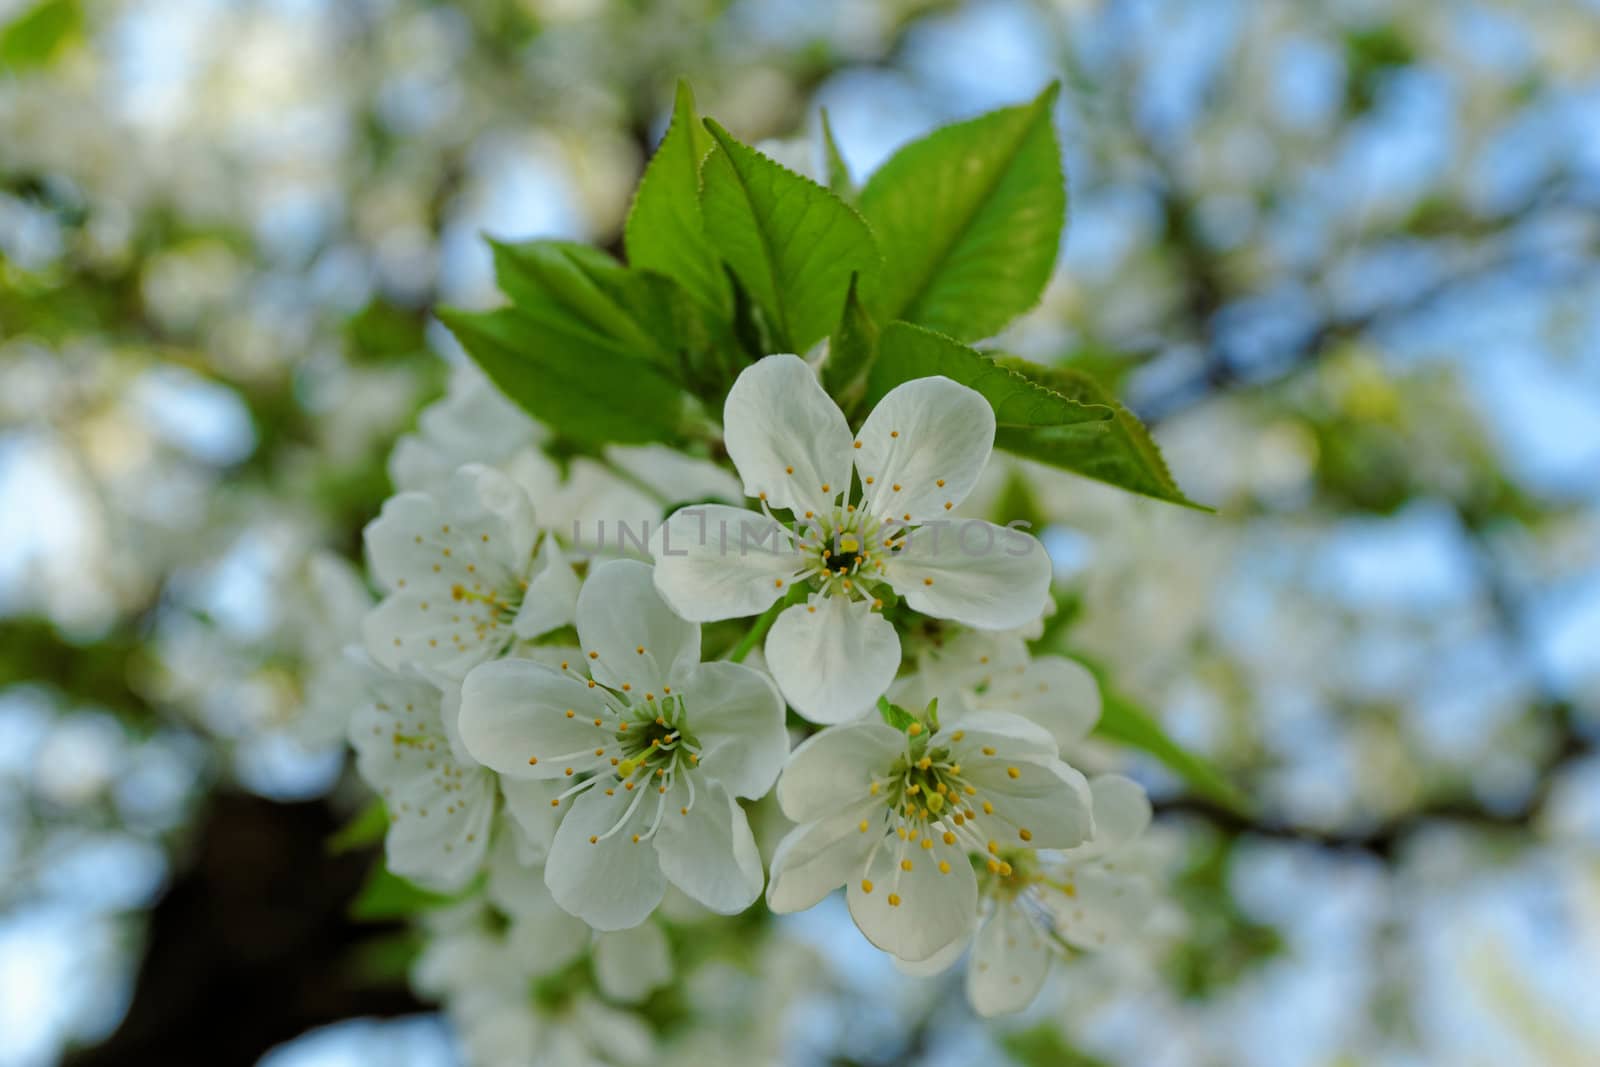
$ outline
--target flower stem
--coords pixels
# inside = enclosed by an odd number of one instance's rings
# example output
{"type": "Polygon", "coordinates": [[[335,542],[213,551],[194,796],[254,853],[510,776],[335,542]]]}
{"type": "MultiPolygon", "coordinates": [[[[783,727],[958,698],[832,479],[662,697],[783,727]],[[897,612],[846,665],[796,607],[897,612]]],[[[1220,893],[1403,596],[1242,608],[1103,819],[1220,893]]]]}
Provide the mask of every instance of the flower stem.
{"type": "Polygon", "coordinates": [[[802,586],[791,587],[790,594],[778,600],[759,617],[751,628],[727,656],[728,660],[735,663],[741,663],[753,648],[762,640],[778,615],[791,604],[795,588],[805,590],[802,586]]]}

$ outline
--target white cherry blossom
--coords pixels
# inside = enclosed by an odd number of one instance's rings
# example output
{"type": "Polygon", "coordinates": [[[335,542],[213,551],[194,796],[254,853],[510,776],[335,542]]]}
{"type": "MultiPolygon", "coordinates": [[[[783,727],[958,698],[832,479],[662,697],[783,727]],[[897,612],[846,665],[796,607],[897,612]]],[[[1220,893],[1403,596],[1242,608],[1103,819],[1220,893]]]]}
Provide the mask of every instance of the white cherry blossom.
{"type": "Polygon", "coordinates": [[[439,688],[419,676],[394,674],[367,663],[365,670],[367,699],[352,715],[348,734],[356,755],[358,773],[382,796],[391,820],[385,843],[387,866],[395,873],[433,890],[449,892],[461,889],[478,873],[488,846],[496,802],[495,777],[467,755],[446,725],[439,688]]]}
{"type": "Polygon", "coordinates": [[[1060,852],[1001,851],[1010,872],[989,874],[983,881],[983,909],[967,971],[967,992],[974,1009],[984,1017],[1015,1012],[1028,1007],[1047,977],[1051,958],[1077,950],[1095,950],[1133,931],[1153,907],[1154,885],[1128,853],[1149,822],[1152,809],[1141,786],[1118,775],[1103,775],[1091,780],[1095,826],[1094,838],[1078,848],[1060,852]]]}
{"type": "Polygon", "coordinates": [[[1021,716],[1048,730],[1063,755],[1076,749],[1100,718],[1101,694],[1093,674],[1079,662],[1057,655],[1030,657],[1022,640],[992,640],[991,635],[976,631],[956,633],[936,654],[920,657],[918,670],[897,680],[889,692],[892,701],[906,707],[922,707],[937,696],[942,721],[952,725],[973,712],[1004,712],[1021,716]]]}
{"type": "Polygon", "coordinates": [[[772,786],[787,753],[782,701],[769,679],[749,668],[728,662],[700,663],[700,627],[675,616],[655,591],[648,565],[623,559],[598,566],[584,584],[576,612],[584,660],[556,669],[530,660],[506,659],[476,667],[463,684],[460,728],[467,748],[477,760],[505,776],[566,783],[552,807],[567,807],[546,859],[546,882],[559,905],[599,930],[622,930],[638,925],[660,903],[667,881],[719,914],[740,912],[760,894],[763,870],[746,818],[735,797],[760,797],[772,786]]]}
{"type": "Polygon", "coordinates": [[[811,594],[781,612],[766,638],[766,657],[782,692],[799,713],[818,723],[844,722],[859,716],[890,686],[900,665],[901,649],[895,629],[880,613],[884,586],[919,613],[988,629],[1015,628],[1039,617],[1047,601],[1051,567],[1043,548],[1026,534],[973,519],[953,520],[950,512],[970,493],[992,450],[996,418],[981,394],[941,376],[904,382],[884,396],[855,435],[806,362],[791,354],[767,356],[742,372],[725,400],[724,439],[748,496],[759,498],[765,514],[714,505],[679,510],[652,542],[658,588],[676,611],[695,622],[759,614],[803,583],[811,594]],[[786,508],[796,525],[785,528],[770,512],[786,508]]]}
{"type": "Polygon", "coordinates": [[[782,841],[773,860],[767,900],[774,912],[808,909],[840,885],[846,885],[850,914],[869,941],[902,961],[928,960],[969,936],[977,913],[978,887],[970,857],[979,856],[993,875],[1012,869],[1002,856],[1015,850],[1077,847],[1093,832],[1088,785],[1080,773],[1057,759],[1054,741],[1039,727],[1013,715],[972,715],[956,729],[930,729],[915,721],[904,732],[875,721],[827,728],[796,749],[777,787],[784,814],[800,825],[782,841]]]}
{"type": "Polygon", "coordinates": [[[380,516],[366,527],[365,539],[374,574],[389,592],[362,624],[368,652],[391,670],[408,664],[456,681],[478,663],[503,653],[514,639],[529,639],[571,622],[579,581],[561,551],[548,536],[536,554],[538,534],[533,508],[525,493],[503,473],[477,464],[461,467],[438,493],[403,492],[387,500],[380,516]]]}

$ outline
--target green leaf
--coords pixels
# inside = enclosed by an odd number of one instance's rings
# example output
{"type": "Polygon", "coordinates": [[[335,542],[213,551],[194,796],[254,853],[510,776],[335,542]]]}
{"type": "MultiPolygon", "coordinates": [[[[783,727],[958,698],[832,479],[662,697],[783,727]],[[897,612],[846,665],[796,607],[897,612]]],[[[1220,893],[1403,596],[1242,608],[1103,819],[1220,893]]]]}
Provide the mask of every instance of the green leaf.
{"type": "Polygon", "coordinates": [[[1140,749],[1154,756],[1181,778],[1197,793],[1239,814],[1250,815],[1252,803],[1212,762],[1178,744],[1151,715],[1112,686],[1107,671],[1101,666],[1080,655],[1073,655],[1095,675],[1101,691],[1102,713],[1093,733],[1103,738],[1140,749]]]}
{"type": "Polygon", "coordinates": [[[673,311],[673,284],[663,276],[628,270],[604,252],[585,245],[556,241],[537,241],[511,245],[492,241],[497,282],[520,313],[569,316],[586,328],[611,339],[615,354],[623,358],[648,359],[675,371],[674,342],[678,324],[673,311]]]}
{"type": "Polygon", "coordinates": [[[1109,422],[1114,414],[1108,407],[1068,398],[966,345],[925,328],[895,321],[884,328],[879,337],[878,352],[869,372],[867,401],[874,404],[895,386],[915,378],[942,375],[976,390],[991,402],[1000,429],[1014,428],[1023,430],[1109,422]]]}
{"type": "Polygon", "coordinates": [[[673,115],[666,134],[644,173],[625,224],[624,247],[630,266],[657,271],[672,278],[703,304],[723,315],[729,311],[729,291],[720,260],[707,238],[702,222],[700,198],[700,167],[713,146],[709,136],[696,118],[692,93],[685,82],[678,83],[673,115]]]}
{"type": "Polygon", "coordinates": [[[1080,1052],[1063,1037],[1057,1024],[1046,1021],[1031,1028],[1002,1034],[999,1038],[1000,1045],[1009,1058],[1022,1067],[1110,1067],[1105,1061],[1080,1052]]]}
{"type": "Polygon", "coordinates": [[[389,871],[380,858],[372,867],[364,884],[347,909],[351,918],[362,921],[382,921],[407,918],[429,909],[448,904],[459,898],[425,890],[389,871]]]}
{"type": "Polygon", "coordinates": [[[830,339],[828,358],[822,367],[822,381],[827,392],[837,400],[848,415],[865,386],[864,378],[876,357],[879,333],[858,296],[857,276],[852,275],[841,317],[830,339]]]}
{"type": "Polygon", "coordinates": [[[79,0],[41,0],[0,28],[0,70],[19,71],[46,66],[70,43],[81,35],[84,21],[82,6],[79,0]]]}
{"type": "Polygon", "coordinates": [[[886,724],[897,730],[904,732],[917,720],[905,709],[892,703],[884,696],[880,696],[877,703],[877,707],[881,717],[886,724]]]}
{"type": "Polygon", "coordinates": [[[1050,114],[1058,87],[1053,85],[1030,104],[1000,110],[938,131],[901,149],[870,178],[860,196],[860,208],[877,237],[885,262],[879,285],[869,291],[868,304],[880,320],[905,319],[966,341],[991,336],[1037,302],[1053,270],[1066,215],[1066,185],[1050,114]]]}
{"type": "Polygon", "coordinates": [[[442,308],[437,314],[479,366],[511,400],[562,434],[584,443],[645,443],[673,439],[677,433],[682,408],[680,390],[647,363],[619,352],[615,340],[590,330],[570,314],[543,309],[527,310],[517,307],[477,314],[442,308]]]}
{"type": "Polygon", "coordinates": [[[1111,413],[1110,420],[1094,424],[1025,429],[1005,426],[997,430],[996,445],[1008,451],[1142,495],[1203,511],[1212,510],[1189,499],[1172,477],[1156,443],[1142,423],[1094,380],[1076,371],[1057,367],[1045,367],[1016,357],[996,357],[994,362],[1064,399],[1111,413]]]}
{"type": "Polygon", "coordinates": [[[820,122],[828,190],[847,203],[854,203],[857,198],[858,192],[847,165],[837,145],[826,108],[820,110],[820,122]]]}
{"type": "Polygon", "coordinates": [[[803,352],[835,325],[852,273],[873,278],[879,267],[878,251],[866,222],[852,209],[827,190],[744,145],[711,120],[705,121],[718,145],[703,166],[702,207],[706,234],[766,315],[775,343],[784,351],[803,352]]]}
{"type": "Polygon", "coordinates": [[[330,854],[341,854],[363,848],[382,840],[389,826],[389,818],[383,801],[375,797],[344,826],[327,839],[326,848],[330,854]]]}

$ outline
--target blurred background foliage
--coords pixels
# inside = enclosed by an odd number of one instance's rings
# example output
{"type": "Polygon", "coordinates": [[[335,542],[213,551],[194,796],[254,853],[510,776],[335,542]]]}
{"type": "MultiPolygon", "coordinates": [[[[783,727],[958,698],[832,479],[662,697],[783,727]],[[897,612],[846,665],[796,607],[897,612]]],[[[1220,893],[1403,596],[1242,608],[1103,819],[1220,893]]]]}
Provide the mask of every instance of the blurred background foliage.
{"type": "Polygon", "coordinates": [[[1044,304],[998,341],[1004,349],[1093,373],[1152,425],[1182,486],[1218,514],[1194,514],[1012,461],[971,506],[1037,522],[1058,565],[1059,641],[1114,671],[1119,688],[1254,799],[1247,815],[1192,794],[1155,762],[1130,764],[1156,797],[1171,900],[1142,943],[1075,963],[1023,1020],[979,1027],[945,982],[900,978],[827,909],[780,926],[755,963],[739,927],[681,954],[679,1002],[650,1005],[658,1023],[730,993],[729,960],[768,975],[748,1041],[789,1063],[1258,1064],[1594,1064],[1600,1047],[1600,341],[1600,6],[1584,0],[1210,0],[841,0],[792,5],[774,0],[2,0],[0,41],[0,1065],[111,1062],[323,1064],[454,1062],[444,1028],[404,987],[409,934],[347,916],[371,858],[323,847],[359,803],[339,745],[301,705],[306,673],[342,639],[307,559],[319,548],[358,558],[360,528],[388,492],[383,457],[459,356],[429,309],[494,301],[485,234],[617,243],[631,188],[665,122],[675,77],[692,79],[702,110],[779,157],[813,168],[820,107],[856,177],[932,125],[1028,97],[1054,77],[1072,196],[1068,242],[1044,304]]]}

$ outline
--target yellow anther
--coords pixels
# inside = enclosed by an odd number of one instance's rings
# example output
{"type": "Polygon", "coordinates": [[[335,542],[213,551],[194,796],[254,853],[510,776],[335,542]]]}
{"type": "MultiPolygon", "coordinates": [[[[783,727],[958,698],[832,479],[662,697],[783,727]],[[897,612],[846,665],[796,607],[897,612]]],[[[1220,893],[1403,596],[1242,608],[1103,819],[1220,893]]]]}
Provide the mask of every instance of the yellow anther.
{"type": "Polygon", "coordinates": [[[995,748],[988,746],[984,746],[981,750],[983,755],[988,756],[992,756],[996,754],[995,748]]]}
{"type": "Polygon", "coordinates": [[[898,907],[901,902],[901,899],[898,894],[891,893],[886,900],[891,907],[898,907]]]}
{"type": "Polygon", "coordinates": [[[987,850],[992,854],[998,854],[999,850],[998,842],[991,840],[987,844],[987,850]]]}
{"type": "Polygon", "coordinates": [[[1027,842],[1031,841],[1033,836],[1028,828],[1019,828],[1019,836],[1022,841],[1027,842]]]}
{"type": "Polygon", "coordinates": [[[873,883],[869,880],[864,879],[861,883],[862,892],[870,894],[873,890],[873,883]]]}
{"type": "Polygon", "coordinates": [[[987,801],[983,801],[981,806],[985,814],[988,815],[993,814],[994,810],[992,804],[987,801]]]}
{"type": "Polygon", "coordinates": [[[598,840],[598,835],[591,835],[589,838],[589,843],[593,844],[597,844],[598,840]]]}
{"type": "Polygon", "coordinates": [[[942,835],[943,842],[947,845],[955,845],[957,841],[956,835],[953,832],[947,831],[942,835]]]}
{"type": "Polygon", "coordinates": [[[911,736],[918,736],[923,732],[923,728],[920,722],[912,722],[907,729],[907,733],[911,736]]]}
{"type": "Polygon", "coordinates": [[[908,872],[913,870],[913,862],[909,859],[903,859],[900,864],[901,869],[908,872]]]}
{"type": "Polygon", "coordinates": [[[950,864],[946,861],[941,860],[938,865],[939,873],[946,874],[950,873],[950,864]]]}
{"type": "Polygon", "coordinates": [[[859,824],[859,831],[863,833],[867,832],[869,828],[869,824],[867,820],[863,819],[859,824]]]}
{"type": "Polygon", "coordinates": [[[575,717],[575,709],[566,709],[565,716],[570,719],[575,717]]]}
{"type": "Polygon", "coordinates": [[[538,764],[538,759],[535,755],[529,758],[528,762],[530,766],[534,766],[538,764]]]}
{"type": "Polygon", "coordinates": [[[1020,778],[1020,771],[1017,767],[1011,766],[1008,767],[1006,772],[1009,778],[1014,780],[1020,778]]]}
{"type": "Polygon", "coordinates": [[[934,846],[934,841],[930,838],[924,838],[921,843],[921,848],[925,850],[931,850],[934,846]]]}

